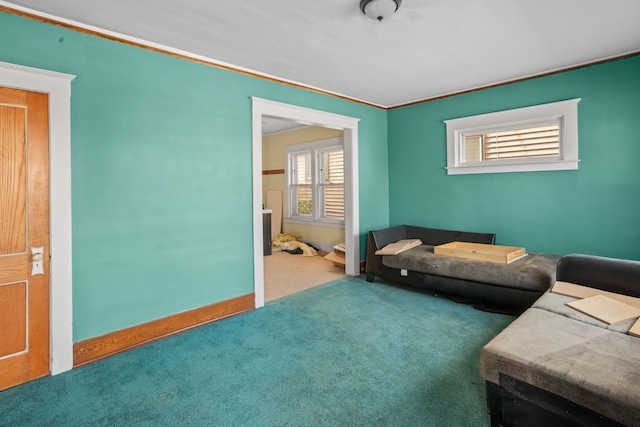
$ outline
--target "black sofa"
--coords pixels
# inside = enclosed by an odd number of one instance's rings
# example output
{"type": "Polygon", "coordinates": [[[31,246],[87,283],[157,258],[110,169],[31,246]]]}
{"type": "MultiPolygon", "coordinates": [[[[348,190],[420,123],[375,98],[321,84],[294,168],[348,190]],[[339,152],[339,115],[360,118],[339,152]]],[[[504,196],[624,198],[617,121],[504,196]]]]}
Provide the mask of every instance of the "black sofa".
{"type": "MultiPolygon", "coordinates": [[[[576,298],[548,291],[517,319],[483,348],[480,360],[480,374],[486,379],[487,403],[492,427],[538,426],[553,427],[640,426],[640,339],[627,333],[637,320],[633,319],[610,325],[565,306],[576,298]]],[[[558,262],[557,277],[559,281],[640,298],[640,262],[584,255],[567,255],[558,262]]]]}
{"type": "Polygon", "coordinates": [[[424,288],[453,298],[463,302],[478,302],[481,308],[500,311],[523,312],[555,282],[555,268],[560,256],[545,254],[530,254],[523,258],[508,264],[459,258],[434,254],[433,247],[455,241],[489,244],[495,244],[496,234],[447,230],[405,225],[369,231],[365,273],[368,282],[374,281],[376,276],[394,282],[424,288]],[[400,254],[391,256],[379,256],[374,253],[388,244],[404,239],[420,239],[423,244],[400,254]]]}

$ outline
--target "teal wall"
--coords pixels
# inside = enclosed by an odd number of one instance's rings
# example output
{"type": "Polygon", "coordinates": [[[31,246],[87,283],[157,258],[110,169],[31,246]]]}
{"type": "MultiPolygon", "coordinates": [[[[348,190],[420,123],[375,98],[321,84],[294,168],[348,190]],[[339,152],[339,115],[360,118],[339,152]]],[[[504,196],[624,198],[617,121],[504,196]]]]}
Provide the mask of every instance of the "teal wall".
{"type": "Polygon", "coordinates": [[[524,246],[530,251],[563,254],[575,252],[640,259],[640,174],[637,168],[640,150],[640,56],[431,102],[385,111],[325,95],[168,56],[0,12],[0,61],[78,75],[72,86],[72,153],[74,342],[253,292],[252,232],[251,95],[359,118],[359,167],[361,250],[364,255],[366,230],[402,223],[497,233],[499,244],[524,246]],[[576,171],[447,176],[445,128],[442,120],[579,97],[580,168],[576,171]]]}
{"type": "Polygon", "coordinates": [[[74,342],[253,292],[251,102],[253,96],[359,118],[360,223],[363,254],[366,230],[388,225],[387,121],[386,111],[325,95],[203,65],[0,12],[0,61],[78,75],[72,86],[72,142],[73,319],[74,342]]]}
{"type": "Polygon", "coordinates": [[[582,253],[640,260],[640,55],[630,58],[471,93],[393,110],[388,113],[389,147],[390,222],[394,226],[403,223],[437,227],[497,233],[497,244],[525,246],[529,252],[544,252],[560,254],[582,253]],[[582,97],[578,105],[579,123],[579,170],[569,171],[446,176],[446,129],[443,120],[563,100],[582,97]]]}

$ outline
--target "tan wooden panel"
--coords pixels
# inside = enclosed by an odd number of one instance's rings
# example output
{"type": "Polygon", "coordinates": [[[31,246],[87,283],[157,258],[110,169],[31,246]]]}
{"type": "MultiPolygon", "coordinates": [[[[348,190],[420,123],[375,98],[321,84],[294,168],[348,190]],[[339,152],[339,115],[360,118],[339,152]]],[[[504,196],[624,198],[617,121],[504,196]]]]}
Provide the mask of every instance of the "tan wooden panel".
{"type": "Polygon", "coordinates": [[[572,283],[569,282],[557,281],[552,288],[552,292],[576,298],[586,298],[598,295],[603,295],[613,299],[635,307],[640,308],[640,298],[633,297],[625,295],[606,291],[572,283]]]}
{"type": "Polygon", "coordinates": [[[610,298],[603,295],[597,295],[566,303],[566,305],[588,315],[608,324],[614,324],[635,318],[640,317],[640,308],[635,307],[610,298]]]}
{"type": "Polygon", "coordinates": [[[391,243],[380,249],[375,252],[375,255],[395,255],[413,248],[422,244],[422,241],[419,239],[405,239],[395,242],[391,243]]]}
{"type": "Polygon", "coordinates": [[[0,255],[20,253],[26,252],[27,246],[27,239],[26,216],[27,212],[26,189],[26,171],[25,126],[26,112],[24,108],[14,106],[0,105],[0,157],[1,161],[0,170],[0,255]]]}
{"type": "Polygon", "coordinates": [[[629,329],[628,334],[636,337],[640,337],[640,320],[637,320],[631,328],[629,329]]]}
{"type": "Polygon", "coordinates": [[[439,245],[434,247],[434,253],[440,255],[444,255],[456,257],[503,263],[507,264],[517,260],[527,255],[525,248],[465,242],[454,241],[446,244],[439,245]]]}
{"type": "Polygon", "coordinates": [[[0,285],[0,329],[2,338],[0,340],[0,357],[6,356],[21,352],[26,349],[27,341],[27,285],[25,282],[0,285]]]}

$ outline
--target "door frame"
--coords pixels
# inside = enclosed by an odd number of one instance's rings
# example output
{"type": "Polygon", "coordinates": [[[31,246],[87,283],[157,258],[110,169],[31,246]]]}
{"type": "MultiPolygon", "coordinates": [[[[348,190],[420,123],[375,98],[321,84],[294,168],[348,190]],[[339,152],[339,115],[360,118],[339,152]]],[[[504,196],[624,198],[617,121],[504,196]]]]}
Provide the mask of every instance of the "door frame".
{"type": "Polygon", "coordinates": [[[71,82],[77,76],[1,62],[0,63],[0,86],[35,92],[47,93],[49,97],[48,109],[49,125],[50,169],[50,252],[51,256],[50,271],[50,371],[53,376],[73,368],[72,295],[71,178],[71,146],[70,142],[71,126],[71,112],[70,108],[71,82]]]}
{"type": "Polygon", "coordinates": [[[255,308],[264,307],[264,274],[262,196],[262,117],[266,116],[289,120],[308,125],[344,130],[345,193],[345,235],[346,255],[345,274],[353,276],[360,275],[360,250],[359,211],[358,154],[358,123],[360,119],[268,100],[256,97],[251,97],[252,106],[253,210],[254,278],[255,308]]]}

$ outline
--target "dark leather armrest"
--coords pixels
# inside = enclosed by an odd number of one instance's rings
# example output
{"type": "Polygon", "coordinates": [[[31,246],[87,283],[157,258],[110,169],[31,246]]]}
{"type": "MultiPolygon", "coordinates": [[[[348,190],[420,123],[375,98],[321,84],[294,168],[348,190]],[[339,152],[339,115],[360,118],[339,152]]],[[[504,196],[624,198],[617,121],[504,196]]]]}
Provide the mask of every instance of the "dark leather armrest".
{"type": "Polygon", "coordinates": [[[640,261],[635,261],[578,254],[574,254],[563,257],[558,263],[557,272],[557,280],[573,283],[613,292],[619,293],[636,297],[640,297],[640,261]]]}
{"type": "Polygon", "coordinates": [[[374,280],[372,275],[382,276],[382,257],[374,254],[377,250],[382,248],[388,244],[407,238],[407,227],[402,225],[369,232],[368,237],[366,265],[365,269],[368,279],[374,280]]]}
{"type": "Polygon", "coordinates": [[[437,246],[455,241],[476,243],[489,244],[494,244],[495,242],[496,235],[491,233],[481,233],[461,231],[429,228],[416,226],[406,226],[406,238],[419,238],[425,245],[437,246]]]}

